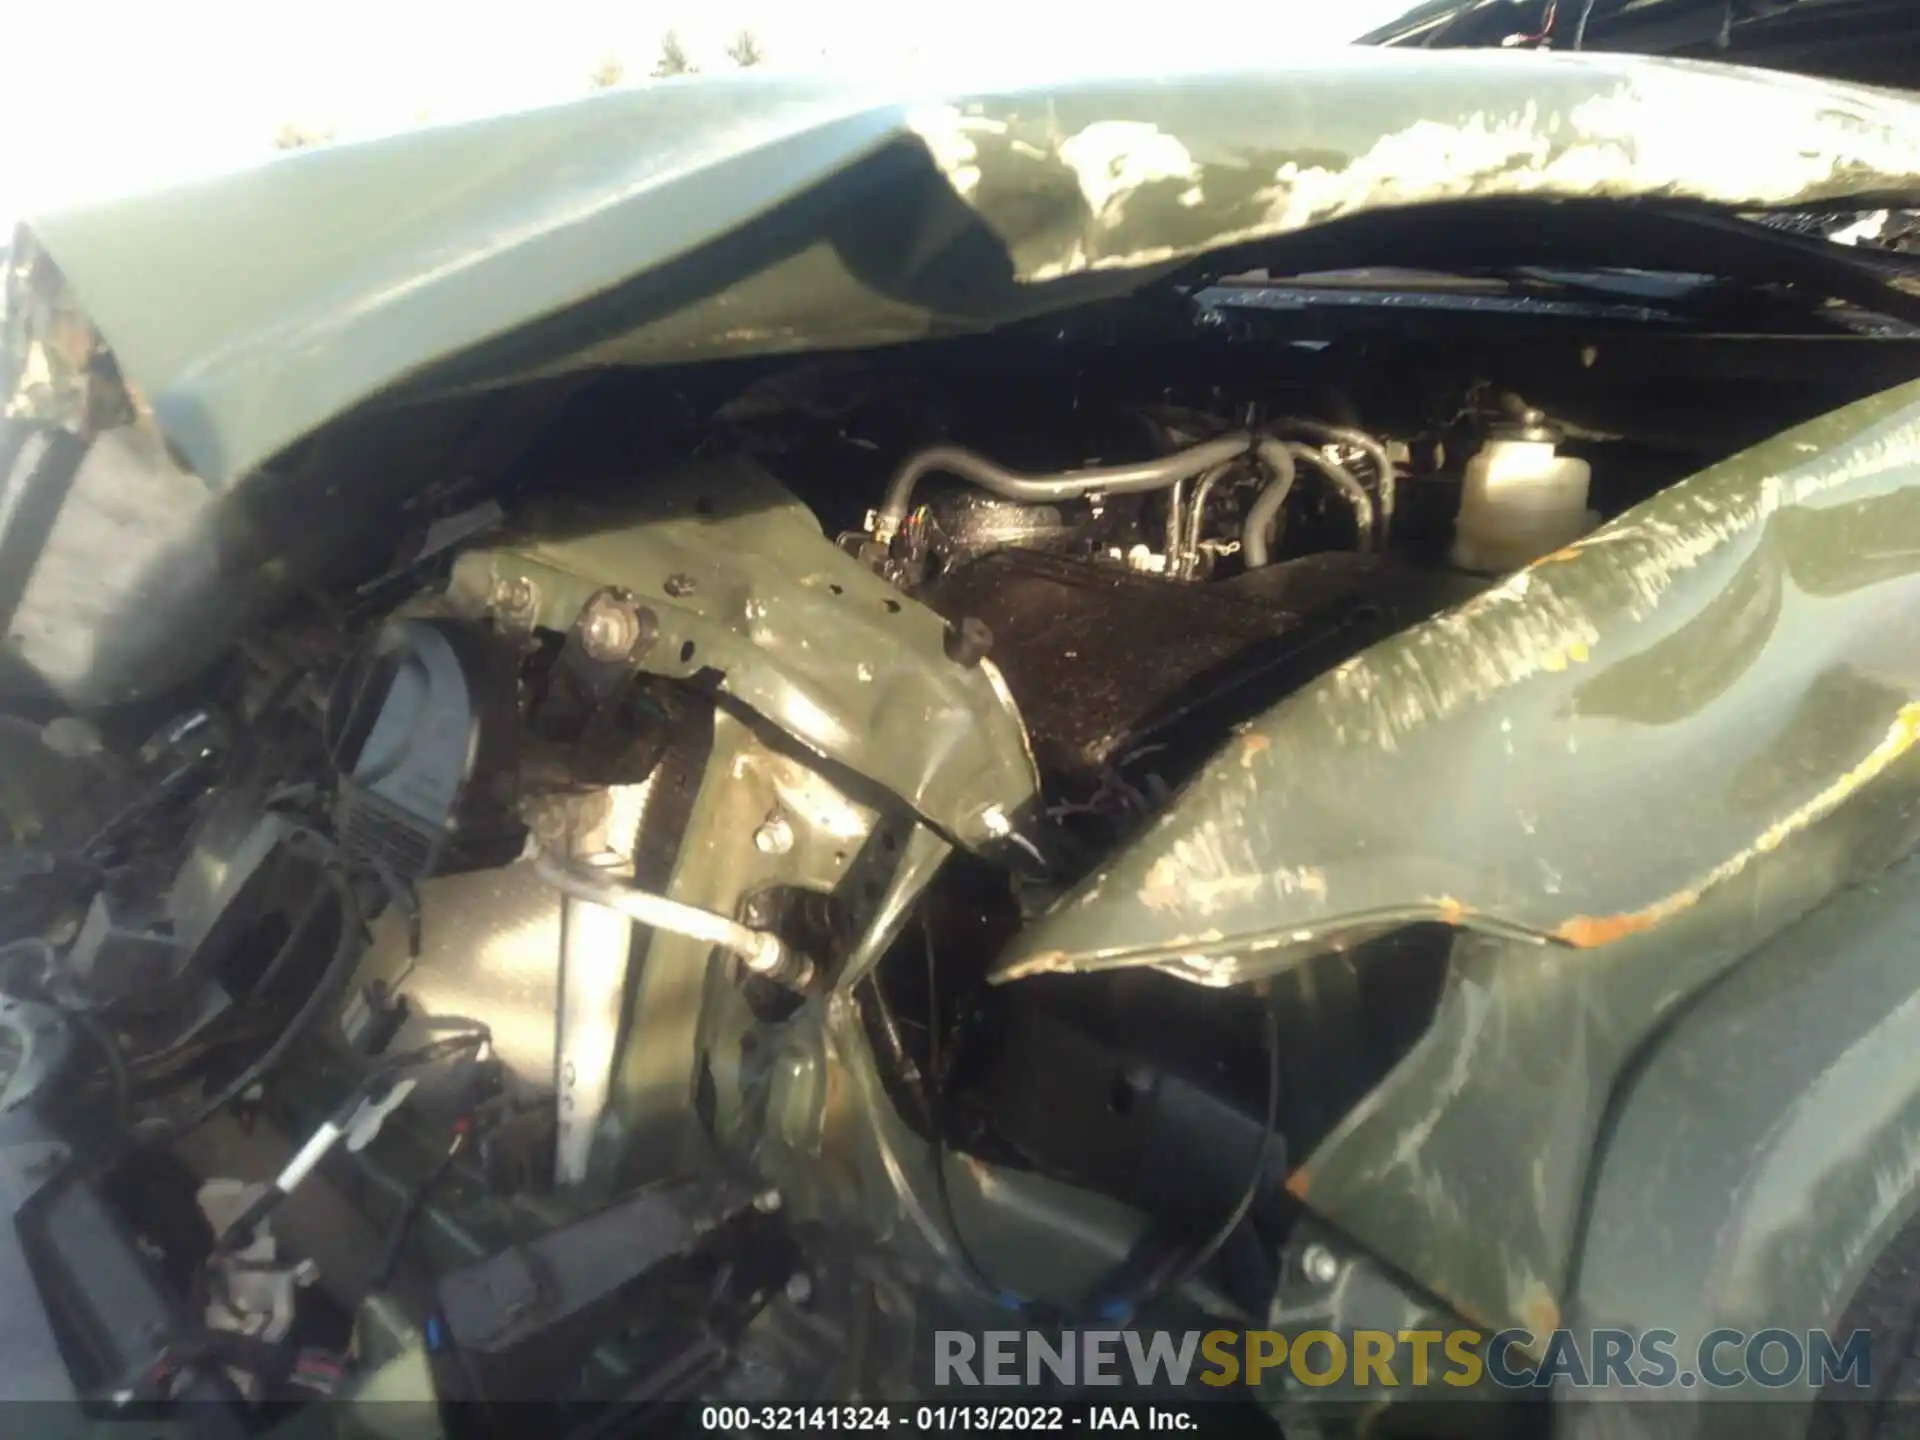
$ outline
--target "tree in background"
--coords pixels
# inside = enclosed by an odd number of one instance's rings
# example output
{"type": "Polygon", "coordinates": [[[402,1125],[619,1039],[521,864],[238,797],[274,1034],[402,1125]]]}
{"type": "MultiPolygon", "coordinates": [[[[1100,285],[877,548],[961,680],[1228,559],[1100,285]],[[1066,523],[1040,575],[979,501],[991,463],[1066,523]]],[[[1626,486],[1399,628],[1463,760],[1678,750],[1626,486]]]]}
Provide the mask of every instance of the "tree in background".
{"type": "Polygon", "coordinates": [[[652,71],[653,76],[662,78],[697,73],[698,68],[687,55],[676,31],[670,30],[662,37],[659,57],[652,71]]]}
{"type": "Polygon", "coordinates": [[[617,58],[608,58],[591,72],[589,78],[592,87],[597,89],[610,88],[618,85],[624,80],[624,63],[617,58]]]}
{"type": "Polygon", "coordinates": [[[725,52],[738,68],[751,68],[761,64],[765,57],[763,48],[752,31],[743,29],[725,46],[725,52]]]}

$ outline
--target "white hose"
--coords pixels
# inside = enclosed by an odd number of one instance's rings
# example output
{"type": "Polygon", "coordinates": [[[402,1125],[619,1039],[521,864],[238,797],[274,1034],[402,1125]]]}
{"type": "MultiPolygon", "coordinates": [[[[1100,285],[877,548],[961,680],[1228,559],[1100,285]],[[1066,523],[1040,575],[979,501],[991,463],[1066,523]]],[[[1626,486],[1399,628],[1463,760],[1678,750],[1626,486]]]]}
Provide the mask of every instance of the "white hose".
{"type": "Polygon", "coordinates": [[[567,896],[619,912],[639,924],[720,947],[740,956],[750,971],[772,977],[782,976],[790,968],[786,948],[776,935],[746,926],[729,917],[611,880],[535,844],[532,850],[533,865],[540,878],[567,896]]]}

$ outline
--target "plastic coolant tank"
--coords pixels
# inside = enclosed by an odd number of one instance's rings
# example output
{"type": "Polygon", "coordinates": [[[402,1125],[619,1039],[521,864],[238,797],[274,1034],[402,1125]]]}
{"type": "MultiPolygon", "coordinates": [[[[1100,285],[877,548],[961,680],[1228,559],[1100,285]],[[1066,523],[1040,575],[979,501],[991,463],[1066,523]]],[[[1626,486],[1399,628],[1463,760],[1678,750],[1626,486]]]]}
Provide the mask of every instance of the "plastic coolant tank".
{"type": "Polygon", "coordinates": [[[1495,436],[1488,439],[1466,465],[1450,561],[1460,569],[1485,573],[1511,572],[1579,538],[1597,525],[1599,515],[1587,508],[1591,471],[1587,461],[1558,455],[1552,438],[1495,436]]]}

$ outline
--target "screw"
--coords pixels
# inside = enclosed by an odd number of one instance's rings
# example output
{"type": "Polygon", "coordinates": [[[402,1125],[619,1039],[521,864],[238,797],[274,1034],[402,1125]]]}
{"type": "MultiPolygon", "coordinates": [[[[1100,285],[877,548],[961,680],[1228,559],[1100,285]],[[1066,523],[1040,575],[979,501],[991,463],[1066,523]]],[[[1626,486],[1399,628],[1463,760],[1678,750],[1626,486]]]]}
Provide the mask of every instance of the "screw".
{"type": "Polygon", "coordinates": [[[813,1293],[813,1285],[808,1275],[803,1272],[796,1272],[787,1280],[784,1290],[786,1298],[795,1306],[804,1306],[811,1300],[813,1293]]]}
{"type": "Polygon", "coordinates": [[[779,855],[786,854],[794,847],[795,837],[792,825],[785,816],[776,811],[768,816],[754,834],[754,845],[762,854],[779,855]]]}
{"type": "Polygon", "coordinates": [[[590,658],[604,662],[628,659],[644,632],[636,610],[605,593],[592,597],[582,612],[579,621],[579,632],[583,648],[590,658]]]}
{"type": "Polygon", "coordinates": [[[1338,1278],[1341,1268],[1340,1262],[1326,1246],[1312,1243],[1304,1250],[1301,1259],[1302,1270],[1308,1280],[1316,1285],[1330,1285],[1338,1278]]]}
{"type": "Polygon", "coordinates": [[[685,598],[694,594],[697,587],[694,578],[685,574],[674,574],[666,579],[663,587],[667,595],[674,598],[685,598]]]}
{"type": "Polygon", "coordinates": [[[522,614],[533,611],[537,603],[538,593],[531,581],[524,577],[500,579],[494,587],[491,598],[493,606],[500,611],[511,614],[522,614]]]}
{"type": "Polygon", "coordinates": [[[944,636],[944,649],[948,657],[963,667],[970,668],[977,666],[993,646],[992,630],[982,621],[973,617],[965,617],[956,625],[949,624],[944,636]]]}

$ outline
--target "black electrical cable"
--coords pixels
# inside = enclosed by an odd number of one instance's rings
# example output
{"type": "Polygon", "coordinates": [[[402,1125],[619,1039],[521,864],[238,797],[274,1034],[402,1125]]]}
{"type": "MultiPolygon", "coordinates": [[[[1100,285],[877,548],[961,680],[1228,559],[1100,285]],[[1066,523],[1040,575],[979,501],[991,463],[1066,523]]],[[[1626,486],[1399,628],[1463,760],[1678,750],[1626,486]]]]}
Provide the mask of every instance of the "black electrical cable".
{"type": "Polygon", "coordinates": [[[938,1006],[938,970],[931,924],[923,922],[927,973],[927,1024],[929,1039],[928,1077],[933,1091],[925,1100],[931,1130],[930,1149],[936,1195],[947,1233],[966,1271],[977,1287],[999,1306],[1029,1318],[1040,1319],[1046,1315],[1044,1308],[996,1283],[972,1250],[960,1228],[947,1176],[944,1125],[948,1095],[947,1076],[959,1052],[959,1039],[965,1024],[964,1015],[955,1030],[955,1043],[944,1058],[940,1053],[940,1032],[938,1006]]]}
{"type": "Polygon", "coordinates": [[[283,940],[247,988],[249,997],[269,997],[275,994],[288,969],[300,959],[314,927],[328,908],[328,901],[333,897],[330,889],[323,887],[313,891],[306,906],[298,913],[283,940]]]}
{"type": "MultiPolygon", "coordinates": [[[[344,1136],[362,1105],[383,1095],[384,1088],[404,1071],[469,1050],[478,1051],[491,1044],[490,1031],[481,1026],[385,1059],[360,1079],[315,1134],[314,1140],[322,1140],[319,1150],[303,1163],[296,1159],[302,1174],[344,1136]]],[[[248,1243],[256,1227],[284,1202],[297,1180],[289,1180],[285,1172],[267,1187],[219,1235],[212,1252],[217,1255],[230,1254],[248,1243]]],[[[302,1151],[303,1156],[314,1143],[312,1139],[302,1151]]]]}
{"type": "Polygon", "coordinates": [[[210,756],[198,756],[184,762],[100,825],[75,853],[81,863],[91,863],[100,849],[131,825],[146,818],[183,794],[208,765],[210,756]]]}
{"type": "Polygon", "coordinates": [[[175,1142],[213,1118],[266,1075],[309,1030],[350,979],[359,960],[363,926],[358,905],[346,876],[328,868],[320,872],[326,889],[300,915],[286,944],[298,944],[325,909],[324,898],[330,892],[339,913],[339,931],[332,958],[302,1005],[272,1043],[231,1082],[182,1121],[166,1126],[157,1140],[175,1142]]]}
{"type": "Polygon", "coordinates": [[[471,1025],[468,1029],[383,1059],[366,1074],[336,1111],[336,1117],[343,1119],[375,1093],[382,1083],[405,1071],[470,1050],[478,1051],[491,1043],[491,1032],[485,1025],[462,1021],[471,1025]]]}
{"type": "Polygon", "coordinates": [[[370,1284],[370,1290],[383,1291],[389,1287],[399,1267],[408,1237],[427,1199],[450,1171],[467,1140],[468,1130],[463,1126],[456,1131],[447,1150],[436,1164],[408,1193],[389,1230],[381,1261],[370,1284]]]}
{"type": "Polygon", "coordinates": [[[154,1399],[164,1394],[167,1382],[179,1373],[210,1363],[241,1370],[268,1384],[282,1384],[298,1359],[298,1351],[285,1341],[271,1341],[245,1333],[195,1328],[173,1336],[150,1367],[141,1385],[132,1387],[137,1398],[154,1399]]]}
{"type": "MultiPolygon", "coordinates": [[[[1239,1200],[1218,1227],[1172,1268],[1157,1267],[1149,1274],[1147,1286],[1135,1299],[1105,1302],[1089,1319],[1118,1328],[1129,1326],[1146,1307],[1189,1282],[1213,1260],[1247,1218],[1258,1199],[1277,1134],[1283,1070],[1277,1017],[1263,987],[1260,993],[1268,1077],[1265,1117],[1251,1173],[1239,1200]]],[[[1002,1307],[1031,1318],[1051,1317],[1051,1309],[996,1284],[961,1234],[946,1173],[943,1121],[947,1095],[946,1079],[957,1055],[964,1022],[955,1028],[955,1042],[942,1065],[936,1062],[939,1052],[936,961],[931,927],[924,927],[928,975],[929,1070],[936,1091],[928,1108],[932,1118],[931,1148],[936,1194],[950,1239],[974,1282],[1002,1307]]],[[[1097,1296],[1112,1288],[1110,1279],[1095,1285],[1090,1294],[1097,1296]]]]}
{"type": "Polygon", "coordinates": [[[1177,1268],[1146,1290],[1113,1322],[1117,1328],[1125,1328],[1149,1305],[1165,1294],[1175,1291],[1199,1274],[1215,1257],[1244,1222],[1260,1195],[1277,1130],[1282,1082],[1282,1067],[1278,1023],[1273,1007],[1263,989],[1261,996],[1264,1037],[1268,1063],[1268,1093],[1263,1131],[1249,1179],[1236,1205],[1222,1222],[1177,1268]]]}
{"type": "Polygon", "coordinates": [[[71,1010],[65,1013],[78,1030],[92,1042],[104,1060],[112,1085],[114,1109],[114,1133],[123,1133],[130,1117],[132,1087],[127,1063],[119,1045],[98,1018],[88,1011],[71,1010]]]}

